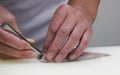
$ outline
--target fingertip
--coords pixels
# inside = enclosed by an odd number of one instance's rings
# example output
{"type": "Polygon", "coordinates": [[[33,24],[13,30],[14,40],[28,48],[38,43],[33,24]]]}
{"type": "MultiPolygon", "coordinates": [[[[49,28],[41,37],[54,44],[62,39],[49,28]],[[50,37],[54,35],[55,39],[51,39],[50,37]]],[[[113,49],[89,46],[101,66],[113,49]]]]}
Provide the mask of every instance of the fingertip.
{"type": "Polygon", "coordinates": [[[26,38],[28,39],[26,40],[33,44],[35,43],[35,40],[33,39],[26,38]]]}
{"type": "Polygon", "coordinates": [[[46,59],[49,61],[53,60],[53,54],[54,53],[50,52],[46,54],[46,59]]]}
{"type": "Polygon", "coordinates": [[[77,58],[77,55],[75,54],[73,54],[69,56],[69,60],[73,60],[77,58]]]}
{"type": "Polygon", "coordinates": [[[21,53],[21,54],[19,58],[26,59],[31,59],[36,57],[36,53],[32,51],[24,51],[22,52],[21,53]]]}
{"type": "Polygon", "coordinates": [[[63,55],[59,54],[55,59],[56,62],[58,63],[63,61],[63,55]]]}
{"type": "Polygon", "coordinates": [[[37,56],[35,52],[32,52],[28,54],[28,58],[35,58],[37,56]]]}

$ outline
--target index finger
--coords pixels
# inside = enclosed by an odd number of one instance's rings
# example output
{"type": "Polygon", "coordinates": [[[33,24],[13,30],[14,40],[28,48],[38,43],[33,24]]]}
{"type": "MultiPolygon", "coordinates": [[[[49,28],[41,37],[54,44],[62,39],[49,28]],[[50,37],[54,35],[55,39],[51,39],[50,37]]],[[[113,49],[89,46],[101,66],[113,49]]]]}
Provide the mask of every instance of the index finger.
{"type": "Polygon", "coordinates": [[[64,9],[64,5],[63,5],[59,7],[56,11],[53,17],[49,27],[45,41],[45,42],[43,46],[43,50],[44,50],[48,49],[50,45],[55,37],[56,33],[58,29],[64,21],[64,20],[66,16],[66,11],[64,9]]]}
{"type": "Polygon", "coordinates": [[[0,28],[0,42],[1,42],[7,45],[17,49],[30,49],[30,45],[25,41],[21,39],[10,33],[0,28]]]}

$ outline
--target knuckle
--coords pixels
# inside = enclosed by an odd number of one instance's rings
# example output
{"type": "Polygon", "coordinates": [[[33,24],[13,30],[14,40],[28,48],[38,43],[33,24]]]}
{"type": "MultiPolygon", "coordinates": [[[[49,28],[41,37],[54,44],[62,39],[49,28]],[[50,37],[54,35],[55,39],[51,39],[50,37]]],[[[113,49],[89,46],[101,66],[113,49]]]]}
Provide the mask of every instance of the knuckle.
{"type": "Polygon", "coordinates": [[[68,29],[67,28],[63,28],[59,30],[58,33],[60,36],[67,36],[68,34],[68,29]]]}
{"type": "Polygon", "coordinates": [[[53,26],[55,25],[51,25],[50,30],[50,32],[55,33],[56,33],[57,29],[53,26]]]}
{"type": "Polygon", "coordinates": [[[61,13],[66,12],[69,8],[71,6],[65,4],[61,5],[59,8],[58,6],[57,13],[61,13]]]}
{"type": "Polygon", "coordinates": [[[7,46],[3,46],[2,48],[2,52],[1,53],[5,55],[13,55],[14,52],[9,51],[11,48],[7,46]]]}
{"type": "Polygon", "coordinates": [[[0,52],[1,53],[5,55],[14,56],[16,55],[15,50],[16,52],[16,49],[9,46],[1,43],[0,46],[1,49],[0,52]]]}
{"type": "Polygon", "coordinates": [[[64,4],[63,4],[57,9],[61,10],[65,10],[70,7],[68,6],[70,5],[64,4]]]}
{"type": "Polygon", "coordinates": [[[72,10],[74,11],[71,11],[71,15],[72,14],[76,17],[80,17],[81,15],[80,11],[76,10],[72,10]]]}

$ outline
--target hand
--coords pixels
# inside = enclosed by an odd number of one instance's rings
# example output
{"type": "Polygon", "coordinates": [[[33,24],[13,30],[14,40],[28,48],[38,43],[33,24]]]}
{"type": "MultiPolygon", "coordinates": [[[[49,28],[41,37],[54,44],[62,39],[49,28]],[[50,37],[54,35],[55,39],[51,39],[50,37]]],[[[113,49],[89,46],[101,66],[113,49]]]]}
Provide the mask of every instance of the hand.
{"type": "Polygon", "coordinates": [[[80,56],[80,55],[87,46],[89,42],[92,35],[92,20],[88,15],[88,14],[81,10],[79,10],[69,5],[63,5],[59,7],[56,11],[53,17],[50,25],[48,29],[48,31],[45,42],[43,46],[43,50],[46,50],[46,59],[50,61],[53,60],[57,61],[55,62],[60,62],[64,60],[67,56],[70,60],[73,60],[78,57],[80,56]],[[73,50],[72,50],[74,47],[78,42],[79,41],[80,41],[76,48],[73,50]],[[66,41],[67,36],[68,38],[66,41]]]}
{"type": "MultiPolygon", "coordinates": [[[[32,58],[36,55],[35,54],[34,52],[30,50],[30,45],[28,43],[21,39],[17,37],[12,34],[9,33],[5,31],[0,28],[0,58],[32,58]]],[[[8,10],[1,6],[0,7],[0,26],[5,22],[9,23],[13,27],[19,32],[20,32],[17,26],[17,24],[15,16],[12,15],[8,10]]]]}

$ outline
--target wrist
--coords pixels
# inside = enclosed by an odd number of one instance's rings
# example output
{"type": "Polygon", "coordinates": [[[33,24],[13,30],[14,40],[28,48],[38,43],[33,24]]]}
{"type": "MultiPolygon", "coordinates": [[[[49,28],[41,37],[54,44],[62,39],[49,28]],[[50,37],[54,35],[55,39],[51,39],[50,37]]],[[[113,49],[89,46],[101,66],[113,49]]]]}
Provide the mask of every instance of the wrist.
{"type": "Polygon", "coordinates": [[[99,4],[99,1],[101,0],[69,0],[68,4],[73,7],[79,10],[86,16],[90,19],[92,23],[93,23],[96,18],[98,8],[99,4]]]}

